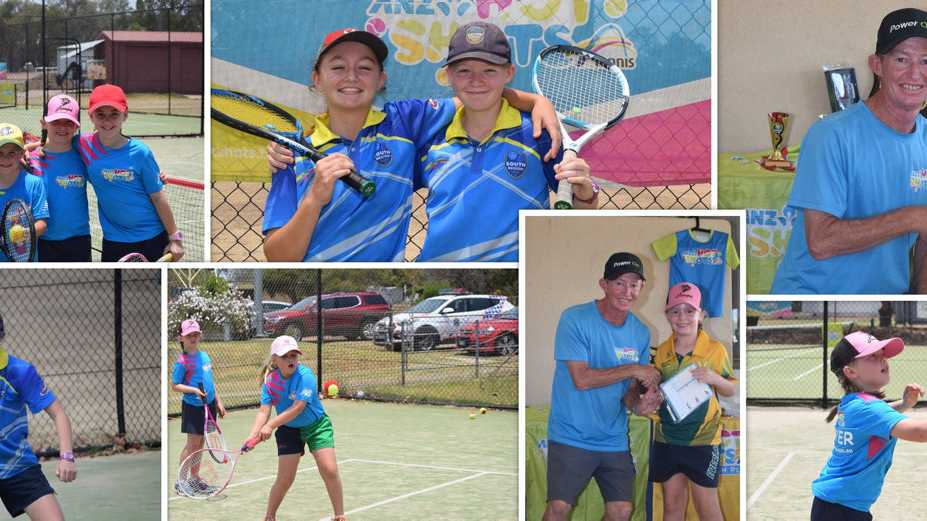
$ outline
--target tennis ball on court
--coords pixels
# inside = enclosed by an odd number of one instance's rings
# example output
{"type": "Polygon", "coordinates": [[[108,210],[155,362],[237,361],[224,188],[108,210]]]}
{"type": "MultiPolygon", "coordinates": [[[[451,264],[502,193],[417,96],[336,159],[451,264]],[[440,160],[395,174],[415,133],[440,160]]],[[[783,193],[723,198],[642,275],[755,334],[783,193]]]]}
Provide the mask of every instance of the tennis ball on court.
{"type": "Polygon", "coordinates": [[[485,414],[487,413],[487,409],[484,407],[485,408],[481,408],[480,411],[481,414],[485,414]]]}
{"type": "Polygon", "coordinates": [[[332,398],[336,398],[338,397],[339,389],[337,384],[333,384],[328,387],[327,392],[329,397],[332,398]]]}
{"type": "Polygon", "coordinates": [[[18,224],[14,224],[9,230],[9,236],[12,242],[16,243],[20,243],[24,241],[25,235],[25,231],[24,227],[18,224]]]}
{"type": "Polygon", "coordinates": [[[581,108],[576,106],[573,106],[571,110],[572,113],[577,114],[581,113],[581,108]]]}
{"type": "Polygon", "coordinates": [[[476,414],[472,413],[468,415],[470,420],[474,420],[476,418],[476,414]]]}

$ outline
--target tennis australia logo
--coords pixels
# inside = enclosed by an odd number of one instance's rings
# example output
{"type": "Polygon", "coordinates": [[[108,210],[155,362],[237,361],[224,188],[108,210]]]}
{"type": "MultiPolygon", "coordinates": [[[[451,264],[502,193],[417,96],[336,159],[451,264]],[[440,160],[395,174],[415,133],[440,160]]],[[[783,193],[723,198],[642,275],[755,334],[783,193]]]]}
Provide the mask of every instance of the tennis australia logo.
{"type": "Polygon", "coordinates": [[[105,180],[111,182],[115,181],[130,182],[135,180],[135,174],[133,169],[104,169],[101,174],[105,180]]]}
{"type": "Polygon", "coordinates": [[[639,354],[637,350],[633,348],[627,347],[615,347],[614,350],[615,355],[618,360],[618,362],[622,364],[627,363],[637,363],[639,359],[639,354]]]}
{"type": "Polygon", "coordinates": [[[910,179],[910,185],[915,193],[922,191],[927,191],[927,169],[913,170],[910,179]]]}
{"type": "Polygon", "coordinates": [[[517,179],[523,176],[527,168],[527,162],[524,154],[517,152],[510,152],[506,154],[505,167],[507,172],[512,178],[517,179]]]}
{"type": "Polygon", "coordinates": [[[55,181],[58,186],[64,189],[73,188],[81,188],[85,187],[86,183],[84,176],[73,174],[68,175],[55,177],[55,181]]]}
{"type": "Polygon", "coordinates": [[[378,164],[383,165],[387,165],[391,162],[392,158],[392,153],[388,146],[382,143],[378,143],[377,148],[375,154],[375,159],[378,164]]]}

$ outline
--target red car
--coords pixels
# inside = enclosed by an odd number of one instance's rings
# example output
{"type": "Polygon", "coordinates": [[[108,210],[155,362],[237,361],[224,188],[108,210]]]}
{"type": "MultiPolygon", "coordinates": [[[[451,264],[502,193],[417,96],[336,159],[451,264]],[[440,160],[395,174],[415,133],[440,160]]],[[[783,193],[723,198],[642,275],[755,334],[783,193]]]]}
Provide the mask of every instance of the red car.
{"type": "Polygon", "coordinates": [[[480,353],[495,353],[507,356],[518,352],[518,308],[512,308],[492,318],[464,326],[457,338],[457,346],[469,352],[475,352],[478,344],[480,353]]]}
{"type": "MultiPolygon", "coordinates": [[[[373,328],[378,321],[389,313],[390,306],[378,292],[341,292],[322,295],[322,304],[323,334],[327,336],[343,336],[351,340],[360,338],[369,339],[373,338],[373,328]]],[[[310,296],[285,309],[264,314],[264,332],[270,336],[287,335],[292,336],[298,340],[305,336],[313,336],[317,328],[318,309],[315,296],[310,296]]]]}

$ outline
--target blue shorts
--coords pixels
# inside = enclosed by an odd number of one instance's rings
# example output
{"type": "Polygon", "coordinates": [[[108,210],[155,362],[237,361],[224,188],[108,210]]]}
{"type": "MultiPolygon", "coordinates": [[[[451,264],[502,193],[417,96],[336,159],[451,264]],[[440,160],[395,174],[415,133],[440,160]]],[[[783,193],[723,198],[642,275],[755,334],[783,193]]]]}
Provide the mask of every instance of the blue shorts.
{"type": "Polygon", "coordinates": [[[720,476],[720,445],[685,446],[654,442],[650,457],[650,481],[663,483],[676,474],[682,473],[691,481],[702,487],[711,488],[717,488],[720,476]]]}
{"type": "MultiPolygon", "coordinates": [[[[202,405],[191,405],[184,401],[182,402],[181,429],[181,433],[201,435],[204,435],[205,412],[202,405]]],[[[209,409],[215,419],[217,416],[217,410],[216,401],[214,400],[209,405],[209,409]]]]}
{"type": "Polygon", "coordinates": [[[91,262],[91,235],[83,235],[60,240],[47,240],[40,237],[37,242],[38,248],[38,260],[41,262],[91,262]]]}
{"type": "Polygon", "coordinates": [[[116,262],[122,257],[131,253],[140,253],[145,256],[148,261],[154,262],[163,255],[164,250],[170,242],[167,232],[163,231],[159,235],[143,241],[133,242],[121,242],[111,241],[104,238],[102,242],[102,250],[101,261],[106,262],[116,262]]]}
{"type": "Polygon", "coordinates": [[[22,472],[12,477],[0,480],[0,498],[11,517],[16,517],[24,513],[26,508],[39,499],[54,492],[41,470],[41,466],[37,464],[28,468],[22,472]]]}
{"type": "Polygon", "coordinates": [[[825,501],[814,496],[810,520],[813,521],[871,521],[874,517],[868,512],[863,512],[838,504],[825,501]]]}

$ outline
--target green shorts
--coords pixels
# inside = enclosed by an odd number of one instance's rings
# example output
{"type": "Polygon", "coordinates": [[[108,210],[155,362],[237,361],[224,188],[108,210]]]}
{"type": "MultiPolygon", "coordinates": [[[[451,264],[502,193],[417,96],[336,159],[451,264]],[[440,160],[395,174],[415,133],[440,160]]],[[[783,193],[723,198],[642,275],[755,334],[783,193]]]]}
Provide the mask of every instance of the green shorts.
{"type": "Polygon", "coordinates": [[[327,415],[326,415],[315,422],[307,426],[299,427],[300,439],[309,447],[310,453],[322,448],[335,448],[334,439],[333,427],[327,415]]]}

